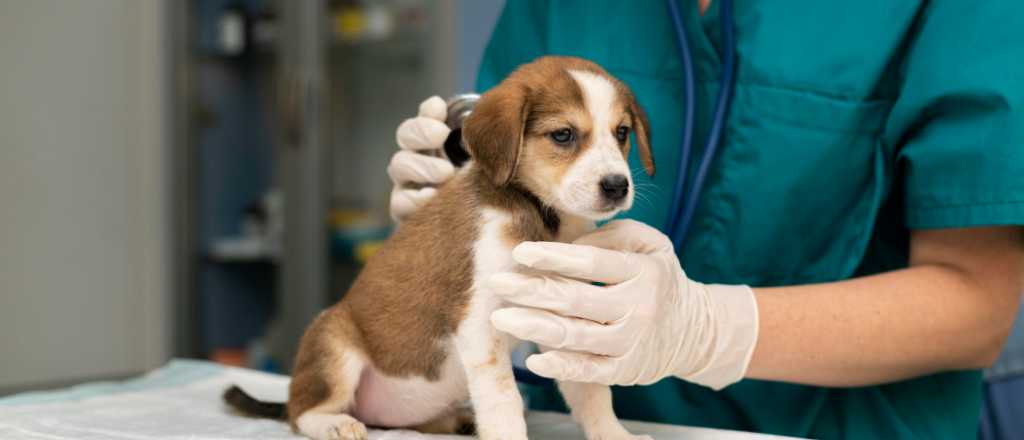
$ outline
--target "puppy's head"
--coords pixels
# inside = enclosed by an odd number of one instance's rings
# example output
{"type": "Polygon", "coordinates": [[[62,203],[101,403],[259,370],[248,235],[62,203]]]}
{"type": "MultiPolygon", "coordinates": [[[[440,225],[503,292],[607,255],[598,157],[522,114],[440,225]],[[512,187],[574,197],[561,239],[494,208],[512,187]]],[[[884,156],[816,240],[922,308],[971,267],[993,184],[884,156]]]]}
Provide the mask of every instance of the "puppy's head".
{"type": "Polygon", "coordinates": [[[498,185],[518,184],[533,193],[547,205],[567,213],[596,220],[606,219],[632,206],[634,190],[627,159],[630,146],[630,134],[634,134],[639,147],[639,154],[647,174],[654,175],[654,165],[650,147],[649,126],[644,112],[629,89],[594,63],[572,57],[543,57],[519,68],[497,86],[483,95],[464,125],[462,138],[476,164],[498,185]]]}

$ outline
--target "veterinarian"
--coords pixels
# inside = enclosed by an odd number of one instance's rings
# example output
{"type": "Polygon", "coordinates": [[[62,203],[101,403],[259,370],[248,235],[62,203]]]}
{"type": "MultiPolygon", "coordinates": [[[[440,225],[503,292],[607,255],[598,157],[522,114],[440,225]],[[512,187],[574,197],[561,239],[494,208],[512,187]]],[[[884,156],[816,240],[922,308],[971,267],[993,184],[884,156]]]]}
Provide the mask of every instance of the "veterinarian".
{"type": "MultiPolygon", "coordinates": [[[[561,349],[528,358],[527,367],[540,376],[615,385],[615,410],[623,418],[820,438],[873,439],[964,439],[976,436],[981,392],[981,369],[993,362],[1013,322],[1024,279],[1024,3],[1015,0],[906,2],[736,1],[734,16],[737,57],[735,87],[721,145],[711,165],[683,246],[673,249],[668,220],[680,161],[681,123],[686,118],[683,68],[669,11],[662,1],[553,2],[509,0],[496,27],[480,68],[478,90],[489,89],[517,66],[545,54],[577,55],[594,61],[628,84],[649,112],[658,171],[653,178],[634,172],[639,200],[627,215],[572,244],[524,243],[515,251],[519,263],[547,272],[545,276],[496,276],[490,286],[514,306],[494,312],[492,323],[509,334],[561,349]]],[[[687,174],[695,175],[716,105],[722,47],[719,1],[677,2],[692,51],[696,88],[695,150],[687,174]]],[[[435,99],[399,135],[406,149],[439,148],[445,134],[442,103],[435,99]]],[[[454,172],[444,160],[405,154],[391,163],[396,182],[440,183],[454,172]]],[[[392,213],[399,219],[431,197],[434,189],[407,190],[397,186],[392,198],[392,213]]],[[[530,396],[534,408],[556,408],[560,404],[539,394],[530,396]]]]}

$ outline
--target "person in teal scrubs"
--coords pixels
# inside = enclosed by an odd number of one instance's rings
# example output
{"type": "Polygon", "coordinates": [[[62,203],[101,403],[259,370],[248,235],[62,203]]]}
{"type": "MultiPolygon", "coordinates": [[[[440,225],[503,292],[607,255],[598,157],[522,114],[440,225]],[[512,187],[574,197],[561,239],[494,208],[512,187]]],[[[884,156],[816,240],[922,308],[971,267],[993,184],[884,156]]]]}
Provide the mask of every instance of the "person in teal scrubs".
{"type": "MultiPolygon", "coordinates": [[[[687,278],[705,283],[751,286],[757,309],[757,340],[742,379],[718,391],[668,374],[651,385],[615,387],[614,408],[621,418],[827,439],[965,439],[977,435],[982,369],[994,361],[1012,325],[1024,280],[1024,3],[1016,0],[965,1],[887,1],[737,0],[734,8],[737,60],[735,91],[724,134],[682,249],[674,249],[687,278]]],[[[490,89],[518,66],[544,55],[572,55],[595,61],[628,85],[648,112],[658,172],[653,178],[635,172],[634,180],[649,202],[638,202],[625,216],[665,231],[680,154],[684,75],[665,1],[567,1],[509,0],[494,30],[479,71],[478,91],[490,89]]],[[[722,54],[717,1],[678,0],[694,56],[697,90],[697,159],[711,120],[722,54]]],[[[538,389],[528,400],[534,409],[565,409],[552,389],[538,389]]],[[[629,162],[639,169],[635,148],[629,162]]]]}

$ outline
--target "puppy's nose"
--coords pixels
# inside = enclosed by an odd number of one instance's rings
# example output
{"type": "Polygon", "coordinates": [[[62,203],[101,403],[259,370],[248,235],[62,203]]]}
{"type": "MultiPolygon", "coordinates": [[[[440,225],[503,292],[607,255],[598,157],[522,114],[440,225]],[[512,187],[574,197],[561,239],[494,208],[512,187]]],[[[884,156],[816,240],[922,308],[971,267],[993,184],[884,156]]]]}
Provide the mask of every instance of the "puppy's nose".
{"type": "Polygon", "coordinates": [[[617,202],[623,199],[628,194],[629,186],[628,178],[621,174],[616,174],[612,175],[604,176],[599,183],[603,196],[607,199],[611,201],[617,202]]]}

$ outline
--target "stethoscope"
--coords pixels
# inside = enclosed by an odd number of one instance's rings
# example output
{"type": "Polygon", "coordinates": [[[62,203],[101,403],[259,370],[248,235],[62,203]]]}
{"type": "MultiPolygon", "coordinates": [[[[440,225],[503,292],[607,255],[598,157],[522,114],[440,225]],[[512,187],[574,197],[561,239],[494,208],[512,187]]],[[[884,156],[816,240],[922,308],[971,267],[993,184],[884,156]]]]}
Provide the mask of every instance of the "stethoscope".
{"type": "Polygon", "coordinates": [[[720,2],[720,22],[723,44],[722,64],[715,110],[704,153],[689,193],[684,197],[690,158],[692,151],[692,139],[695,122],[695,76],[690,49],[685,27],[675,0],[666,0],[672,20],[685,77],[685,106],[686,112],[680,149],[679,170],[673,193],[673,201],[670,208],[667,229],[677,252],[681,250],[687,232],[690,226],[711,164],[720,146],[733,91],[735,70],[735,38],[733,26],[733,17],[732,0],[714,0],[720,2]]]}
{"type": "MultiPolygon", "coordinates": [[[[692,151],[692,140],[695,123],[695,73],[685,27],[675,0],[666,0],[672,20],[685,78],[685,108],[686,112],[680,149],[679,170],[673,193],[674,197],[670,209],[667,229],[677,252],[681,251],[686,233],[692,221],[710,166],[720,146],[734,86],[735,66],[735,38],[733,26],[733,7],[732,0],[712,0],[720,2],[719,11],[723,45],[722,66],[713,120],[698,170],[688,194],[684,197],[690,158],[692,151]]],[[[524,383],[538,385],[550,385],[552,381],[536,375],[526,369],[514,368],[516,380],[524,383]]]]}

